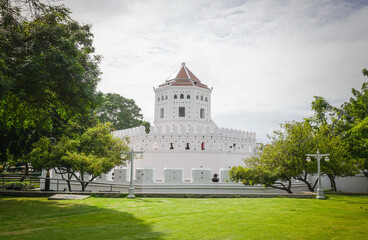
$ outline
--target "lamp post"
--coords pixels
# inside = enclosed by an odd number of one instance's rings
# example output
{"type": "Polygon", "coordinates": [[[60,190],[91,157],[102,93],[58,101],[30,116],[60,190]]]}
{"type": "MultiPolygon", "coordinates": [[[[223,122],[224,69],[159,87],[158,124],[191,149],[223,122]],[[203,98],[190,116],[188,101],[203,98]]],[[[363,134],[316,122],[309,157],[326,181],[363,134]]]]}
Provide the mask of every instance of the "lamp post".
{"type": "Polygon", "coordinates": [[[328,162],[329,160],[328,156],[331,154],[320,154],[318,148],[317,150],[317,154],[306,154],[307,158],[306,161],[309,162],[311,161],[311,158],[309,157],[314,157],[317,159],[318,177],[318,182],[317,197],[315,198],[320,199],[325,199],[323,192],[321,178],[320,164],[320,160],[324,157],[325,157],[325,161],[328,162]]]}
{"type": "Polygon", "coordinates": [[[130,185],[127,198],[135,198],[134,192],[133,181],[133,160],[135,155],[138,154],[142,154],[145,152],[143,151],[134,151],[133,149],[130,151],[122,151],[123,155],[124,154],[130,155],[130,160],[131,164],[130,169],[131,169],[130,174],[130,185]]]}

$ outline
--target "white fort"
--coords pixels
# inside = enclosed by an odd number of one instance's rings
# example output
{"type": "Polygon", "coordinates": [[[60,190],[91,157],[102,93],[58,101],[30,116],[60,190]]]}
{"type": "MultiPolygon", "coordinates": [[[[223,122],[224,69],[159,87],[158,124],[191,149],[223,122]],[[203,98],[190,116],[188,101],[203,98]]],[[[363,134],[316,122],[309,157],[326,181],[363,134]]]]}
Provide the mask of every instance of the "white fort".
{"type": "Polygon", "coordinates": [[[130,137],[129,147],[138,151],[144,151],[144,157],[133,162],[136,174],[142,171],[155,175],[151,177],[156,180],[165,179],[164,172],[169,169],[176,169],[182,171],[185,180],[193,179],[192,172],[211,169],[211,175],[216,173],[221,175],[221,171],[226,172],[232,167],[243,163],[242,159],[255,155],[256,143],[256,133],[218,127],[211,118],[211,97],[212,89],[203,83],[182,63],[181,67],[161,85],[154,89],[155,95],[155,106],[154,125],[147,134],[143,126],[124,130],[115,131],[114,135],[121,138],[130,137]]]}

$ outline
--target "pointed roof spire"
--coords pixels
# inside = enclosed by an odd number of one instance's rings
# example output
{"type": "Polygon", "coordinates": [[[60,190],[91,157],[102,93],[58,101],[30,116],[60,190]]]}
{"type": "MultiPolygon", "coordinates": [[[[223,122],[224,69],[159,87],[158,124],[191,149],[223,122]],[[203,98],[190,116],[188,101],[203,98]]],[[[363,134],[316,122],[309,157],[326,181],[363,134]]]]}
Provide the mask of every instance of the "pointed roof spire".
{"type": "Polygon", "coordinates": [[[167,79],[165,83],[160,85],[160,87],[163,86],[167,85],[176,86],[190,86],[192,85],[208,89],[207,85],[201,83],[201,82],[186,66],[185,62],[181,63],[181,68],[176,71],[167,79]]]}
{"type": "Polygon", "coordinates": [[[197,82],[201,82],[200,81],[186,66],[185,62],[181,63],[182,67],[176,71],[167,79],[167,81],[177,79],[185,79],[192,80],[197,82]]]}

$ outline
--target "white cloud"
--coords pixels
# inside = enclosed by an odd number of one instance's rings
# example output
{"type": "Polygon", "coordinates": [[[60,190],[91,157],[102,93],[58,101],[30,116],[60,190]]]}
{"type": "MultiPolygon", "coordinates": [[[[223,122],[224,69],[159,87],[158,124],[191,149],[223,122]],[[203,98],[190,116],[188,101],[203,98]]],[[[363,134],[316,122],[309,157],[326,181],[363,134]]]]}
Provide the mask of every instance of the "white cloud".
{"type": "Polygon", "coordinates": [[[348,99],[352,87],[359,88],[364,79],[360,71],[368,64],[368,24],[368,6],[362,1],[266,1],[111,1],[74,1],[68,0],[64,3],[71,8],[76,19],[84,23],[92,23],[97,52],[104,57],[101,66],[103,74],[99,89],[104,92],[116,92],[126,97],[135,99],[147,120],[152,120],[154,95],[152,89],[161,83],[185,61],[190,69],[205,83],[214,88],[212,100],[213,119],[220,126],[256,131],[260,141],[265,141],[265,133],[278,128],[280,122],[291,120],[299,120],[311,114],[310,105],[314,95],[324,96],[330,103],[339,104],[348,99]]]}

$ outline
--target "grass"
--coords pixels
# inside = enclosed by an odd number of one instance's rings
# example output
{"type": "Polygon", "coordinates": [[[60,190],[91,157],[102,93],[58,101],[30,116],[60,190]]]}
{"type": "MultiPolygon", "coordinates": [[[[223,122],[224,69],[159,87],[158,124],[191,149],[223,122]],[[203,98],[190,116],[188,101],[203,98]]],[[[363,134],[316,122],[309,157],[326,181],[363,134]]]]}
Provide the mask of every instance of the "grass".
{"type": "Polygon", "coordinates": [[[230,199],[184,198],[138,198],[134,199],[118,198],[91,198],[84,200],[70,200],[50,201],[44,198],[22,198],[0,197],[0,239],[102,239],[106,240],[113,239],[360,239],[368,239],[368,196],[347,196],[329,195],[328,200],[280,198],[234,198],[230,199]]]}

